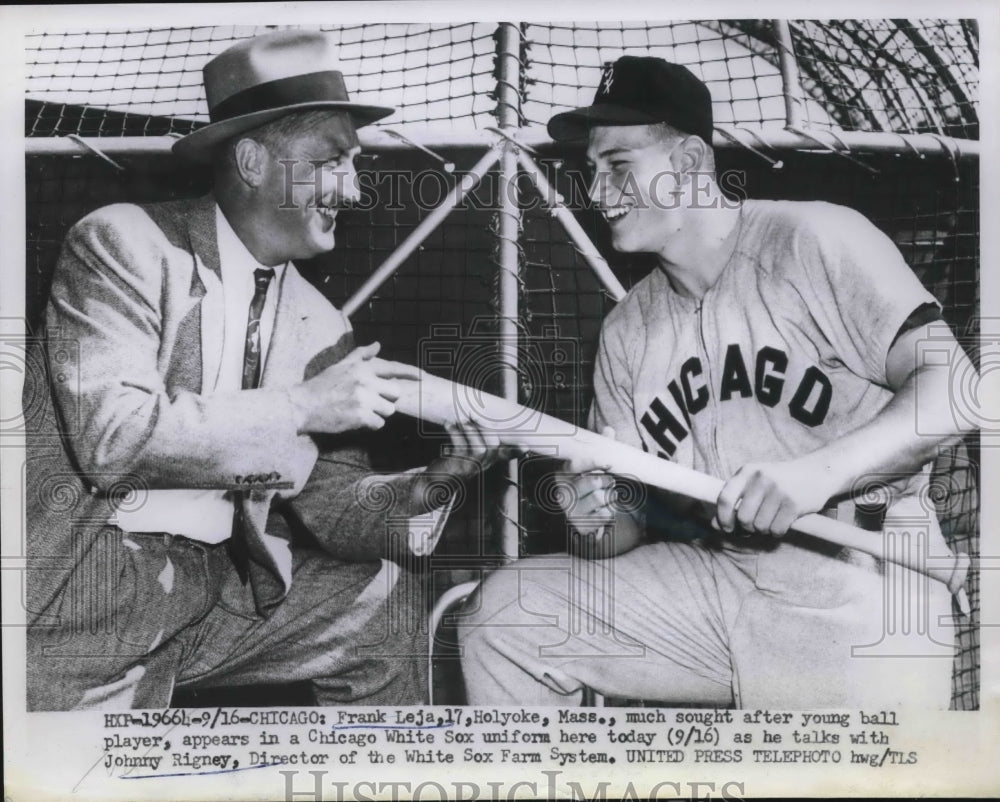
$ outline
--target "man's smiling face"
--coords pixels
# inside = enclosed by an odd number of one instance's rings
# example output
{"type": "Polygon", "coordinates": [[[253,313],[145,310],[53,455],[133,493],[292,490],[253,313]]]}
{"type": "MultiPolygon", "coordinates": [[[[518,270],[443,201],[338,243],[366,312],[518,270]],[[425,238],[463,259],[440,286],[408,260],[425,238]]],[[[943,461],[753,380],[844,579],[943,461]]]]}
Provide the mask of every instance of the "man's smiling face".
{"type": "Polygon", "coordinates": [[[613,248],[623,252],[659,252],[664,242],[680,226],[681,176],[671,160],[671,155],[685,140],[681,137],[667,138],[662,126],[650,125],[630,126],[596,126],[590,132],[587,159],[594,176],[589,191],[591,200],[607,221],[611,231],[613,248]]]}
{"type": "Polygon", "coordinates": [[[354,125],[347,113],[331,112],[318,122],[269,147],[264,180],[260,188],[265,197],[268,218],[265,222],[272,247],[288,259],[308,258],[331,250],[335,243],[335,227],[338,208],[357,200],[360,195],[354,159],[361,151],[354,125]]]}

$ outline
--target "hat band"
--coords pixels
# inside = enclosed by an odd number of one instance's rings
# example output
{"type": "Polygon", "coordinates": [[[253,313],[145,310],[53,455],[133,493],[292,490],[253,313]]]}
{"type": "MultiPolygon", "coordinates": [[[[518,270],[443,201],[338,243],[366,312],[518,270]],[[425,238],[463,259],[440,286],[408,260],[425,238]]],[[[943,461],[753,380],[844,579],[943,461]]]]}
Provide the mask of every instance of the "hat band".
{"type": "Polygon", "coordinates": [[[341,71],[322,71],[274,80],[250,87],[226,98],[210,110],[210,121],[215,123],[252,113],[294,105],[319,102],[348,102],[348,96],[341,71]]]}

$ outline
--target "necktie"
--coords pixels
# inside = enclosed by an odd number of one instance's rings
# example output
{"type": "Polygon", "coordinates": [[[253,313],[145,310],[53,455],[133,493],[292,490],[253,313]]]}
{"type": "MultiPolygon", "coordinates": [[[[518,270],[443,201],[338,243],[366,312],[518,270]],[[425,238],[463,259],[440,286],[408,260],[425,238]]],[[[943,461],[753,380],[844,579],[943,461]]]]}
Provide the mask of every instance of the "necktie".
{"type": "MultiPolygon", "coordinates": [[[[269,268],[259,268],[254,271],[255,290],[249,307],[245,340],[242,379],[242,389],[255,389],[259,384],[261,376],[261,353],[260,322],[268,288],[275,271],[269,268]]],[[[235,511],[231,536],[229,543],[229,554],[243,583],[247,584],[249,571],[249,553],[243,521],[243,512],[242,497],[238,494],[235,499],[235,511]]]]}
{"type": "Polygon", "coordinates": [[[242,389],[253,389],[259,386],[261,370],[261,355],[260,320],[270,282],[274,275],[274,271],[269,268],[259,268],[254,271],[255,291],[249,307],[244,353],[242,384],[242,389]]]}

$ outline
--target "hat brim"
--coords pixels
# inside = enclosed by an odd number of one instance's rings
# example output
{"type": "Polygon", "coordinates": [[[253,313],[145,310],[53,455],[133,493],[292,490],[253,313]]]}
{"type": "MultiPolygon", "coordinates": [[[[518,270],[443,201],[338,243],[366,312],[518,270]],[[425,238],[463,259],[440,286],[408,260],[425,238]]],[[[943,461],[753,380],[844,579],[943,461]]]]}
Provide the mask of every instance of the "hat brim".
{"type": "Polygon", "coordinates": [[[656,117],[625,106],[610,104],[594,104],[558,114],[552,117],[547,124],[547,130],[551,138],[556,141],[573,141],[586,139],[591,129],[597,125],[620,126],[653,124],[663,121],[656,117]]]}
{"type": "Polygon", "coordinates": [[[341,110],[349,113],[356,128],[361,128],[393,114],[396,110],[391,107],[372,106],[343,101],[312,101],[253,112],[206,125],[179,139],[172,146],[173,154],[192,162],[208,162],[218,145],[230,138],[291,113],[320,109],[341,110]]]}

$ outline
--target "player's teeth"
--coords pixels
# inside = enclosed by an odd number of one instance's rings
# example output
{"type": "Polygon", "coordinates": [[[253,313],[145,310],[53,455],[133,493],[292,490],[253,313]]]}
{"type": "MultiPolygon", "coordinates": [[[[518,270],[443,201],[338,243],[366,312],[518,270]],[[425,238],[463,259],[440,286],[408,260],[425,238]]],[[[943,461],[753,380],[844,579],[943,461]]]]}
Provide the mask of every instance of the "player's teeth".
{"type": "Polygon", "coordinates": [[[630,211],[630,207],[617,207],[606,209],[604,214],[607,220],[614,220],[624,216],[630,211]]]}

